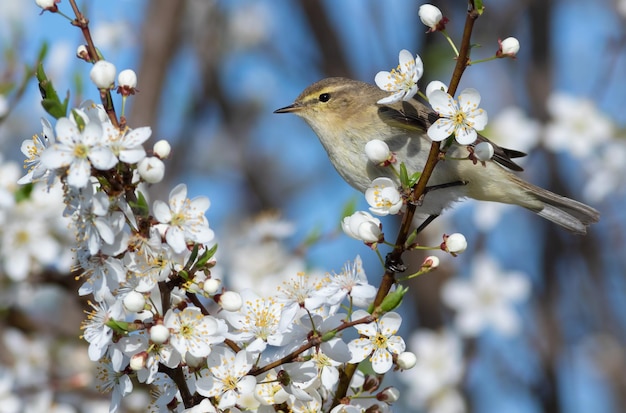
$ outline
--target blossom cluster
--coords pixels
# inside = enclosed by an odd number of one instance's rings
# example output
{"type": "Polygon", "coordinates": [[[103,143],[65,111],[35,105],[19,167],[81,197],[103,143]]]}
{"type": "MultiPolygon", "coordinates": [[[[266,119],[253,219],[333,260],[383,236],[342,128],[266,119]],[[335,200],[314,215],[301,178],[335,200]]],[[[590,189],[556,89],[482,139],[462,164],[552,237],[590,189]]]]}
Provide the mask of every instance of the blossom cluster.
{"type": "MultiPolygon", "coordinates": [[[[259,296],[247,289],[239,293],[225,290],[220,280],[212,275],[211,270],[215,265],[215,238],[205,214],[211,202],[205,197],[188,198],[186,186],[181,184],[172,189],[168,201],[154,200],[150,207],[142,190],[146,182],[141,166],[149,158],[143,144],[151,134],[149,127],[116,129],[102,106],[87,102],[67,116],[59,118],[53,127],[44,120],[44,132],[21,145],[30,170],[20,181],[52,188],[61,182],[66,214],[73,221],[77,262],[83,273],[80,294],[93,296],[92,308],[82,326],[90,360],[98,362],[99,389],[112,392],[111,412],[118,410],[122,398],[132,391],[134,382],[149,384],[158,396],[153,401],[153,409],[181,411],[200,406],[207,411],[221,411],[284,404],[294,409],[315,406],[329,410],[339,378],[338,366],[369,359],[375,373],[382,374],[391,369],[405,349],[404,341],[396,334],[402,318],[394,312],[370,313],[364,310],[372,303],[376,290],[367,280],[359,256],[340,273],[316,278],[294,273],[273,296],[259,296]],[[348,336],[358,333],[362,337],[344,341],[343,332],[348,336]]],[[[351,396],[350,404],[361,409],[377,403],[383,412],[391,404],[364,397],[364,376],[356,375],[351,386],[359,391],[351,396]]],[[[337,412],[348,406],[340,403],[337,412]]]]}

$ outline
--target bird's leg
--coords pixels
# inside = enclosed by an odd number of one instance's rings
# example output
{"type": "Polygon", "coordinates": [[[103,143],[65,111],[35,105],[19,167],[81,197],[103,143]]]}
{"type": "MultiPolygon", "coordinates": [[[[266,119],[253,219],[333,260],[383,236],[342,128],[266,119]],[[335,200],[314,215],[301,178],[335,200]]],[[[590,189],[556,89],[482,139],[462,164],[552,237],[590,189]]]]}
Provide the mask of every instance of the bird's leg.
{"type": "Polygon", "coordinates": [[[396,257],[392,251],[391,253],[387,254],[385,260],[385,268],[389,271],[393,273],[399,273],[403,272],[407,269],[402,260],[401,257],[396,257]]]}
{"type": "Polygon", "coordinates": [[[466,185],[468,183],[465,181],[455,181],[447,183],[441,184],[426,187],[423,194],[422,194],[416,202],[417,207],[418,206],[422,206],[424,198],[427,193],[436,190],[443,189],[451,187],[460,186],[466,185]]]}
{"type": "Polygon", "coordinates": [[[420,233],[423,230],[439,216],[438,214],[433,214],[435,215],[429,215],[420,225],[415,231],[415,233],[416,235],[420,233]]]}

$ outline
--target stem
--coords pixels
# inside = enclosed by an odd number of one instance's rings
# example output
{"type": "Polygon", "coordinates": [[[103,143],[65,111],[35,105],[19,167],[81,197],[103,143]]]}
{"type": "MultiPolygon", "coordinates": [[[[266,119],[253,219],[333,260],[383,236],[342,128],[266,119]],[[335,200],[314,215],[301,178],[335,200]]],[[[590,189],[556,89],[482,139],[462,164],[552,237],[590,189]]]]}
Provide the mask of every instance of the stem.
{"type": "MultiPolygon", "coordinates": [[[[69,0],[71,6],[76,17],[72,22],[72,25],[79,27],[87,44],[86,44],[90,59],[94,63],[101,59],[94,43],[88,26],[89,20],[80,11],[75,0],[69,0]]],[[[100,95],[103,106],[111,122],[116,129],[121,129],[118,121],[110,91],[111,90],[101,90],[100,95]]]]}
{"type": "MultiPolygon", "coordinates": [[[[440,142],[432,142],[428,158],[423,171],[418,181],[414,187],[412,196],[409,200],[393,251],[388,256],[387,263],[401,263],[401,256],[405,249],[404,245],[408,237],[419,199],[425,194],[427,184],[439,159],[440,147],[440,142]]],[[[454,71],[449,85],[448,92],[451,96],[454,96],[463,73],[469,63],[470,41],[475,20],[480,16],[475,7],[473,0],[469,0],[469,4],[461,46],[454,71]]],[[[348,364],[343,371],[340,371],[340,381],[334,397],[332,407],[337,406],[346,395],[352,378],[359,364],[348,364]]],[[[396,268],[388,267],[383,276],[372,308],[377,308],[389,292],[395,281],[396,268]]]]}
{"type": "Polygon", "coordinates": [[[459,56],[459,52],[450,36],[449,36],[445,30],[442,30],[441,32],[443,36],[447,39],[448,42],[451,46],[454,52],[457,57],[459,56]]]}

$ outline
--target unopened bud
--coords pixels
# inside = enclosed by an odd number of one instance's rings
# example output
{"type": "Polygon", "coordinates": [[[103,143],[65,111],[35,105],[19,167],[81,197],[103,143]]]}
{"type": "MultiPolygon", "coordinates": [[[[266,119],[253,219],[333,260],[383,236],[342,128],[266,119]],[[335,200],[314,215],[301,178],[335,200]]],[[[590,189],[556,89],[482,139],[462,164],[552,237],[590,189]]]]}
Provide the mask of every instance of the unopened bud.
{"type": "Polygon", "coordinates": [[[430,4],[425,4],[420,6],[418,14],[421,22],[430,28],[428,32],[432,32],[445,30],[445,25],[449,19],[443,17],[441,10],[435,6],[430,4]]]}
{"type": "Polygon", "coordinates": [[[115,81],[116,69],[114,65],[108,61],[100,60],[94,64],[90,72],[90,78],[99,89],[112,89],[115,81]]]}
{"type": "Polygon", "coordinates": [[[450,253],[451,255],[456,256],[461,253],[465,251],[467,247],[467,243],[466,239],[463,234],[458,233],[454,233],[450,235],[444,235],[444,240],[440,247],[443,250],[450,253]]]}
{"type": "Polygon", "coordinates": [[[165,166],[161,160],[155,157],[147,157],[138,162],[137,170],[140,176],[145,182],[154,184],[162,181],[165,171],[165,166]]]}
{"type": "Polygon", "coordinates": [[[474,154],[476,158],[480,161],[484,162],[490,160],[493,156],[495,152],[494,148],[492,144],[488,142],[479,142],[474,148],[474,154]]]}
{"type": "Polygon", "coordinates": [[[220,289],[222,284],[220,280],[218,279],[211,278],[206,280],[205,280],[203,284],[203,289],[207,294],[212,295],[216,294],[220,289]]]}
{"type": "Polygon", "coordinates": [[[158,157],[160,159],[164,159],[168,158],[171,152],[171,146],[168,141],[164,140],[160,140],[155,143],[153,147],[153,151],[154,155],[158,157]]]}
{"type": "Polygon", "coordinates": [[[131,370],[136,371],[142,370],[146,365],[146,363],[148,356],[147,352],[144,351],[134,355],[130,358],[129,366],[131,370]]]}
{"type": "Polygon", "coordinates": [[[499,48],[497,52],[496,51],[496,56],[501,58],[508,57],[514,58],[518,52],[520,48],[520,44],[518,40],[514,37],[509,37],[505,39],[500,41],[499,42],[499,48]]]}
{"type": "Polygon", "coordinates": [[[439,258],[436,256],[430,256],[426,257],[422,264],[422,267],[425,268],[431,269],[431,270],[436,268],[439,266],[440,262],[439,258]]]}
{"type": "Polygon", "coordinates": [[[242,307],[243,303],[241,295],[233,291],[227,291],[220,295],[219,300],[219,304],[224,310],[229,311],[238,311],[242,307]]]}
{"type": "Polygon", "coordinates": [[[400,396],[400,393],[398,389],[390,386],[384,389],[376,395],[377,400],[386,402],[387,403],[391,404],[399,400],[400,396]]]}
{"type": "Polygon", "coordinates": [[[138,292],[133,290],[126,295],[123,300],[123,305],[126,310],[132,313],[143,311],[146,303],[145,298],[142,294],[138,292]]]}
{"type": "Polygon", "coordinates": [[[169,338],[170,332],[168,328],[161,324],[156,324],[150,328],[150,339],[153,343],[158,344],[162,344],[166,342],[169,338]]]}
{"type": "Polygon", "coordinates": [[[408,351],[406,351],[401,353],[397,356],[396,363],[399,368],[403,370],[408,370],[414,367],[417,362],[417,358],[415,354],[408,351]]]}

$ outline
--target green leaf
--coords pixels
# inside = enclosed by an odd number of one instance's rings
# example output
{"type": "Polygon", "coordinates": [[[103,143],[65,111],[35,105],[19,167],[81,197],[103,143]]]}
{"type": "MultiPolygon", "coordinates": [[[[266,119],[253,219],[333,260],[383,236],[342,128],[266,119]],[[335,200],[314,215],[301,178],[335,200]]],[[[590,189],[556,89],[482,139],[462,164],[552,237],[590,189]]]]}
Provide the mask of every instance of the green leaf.
{"type": "Polygon", "coordinates": [[[356,210],[358,200],[357,197],[352,197],[352,198],[348,200],[344,206],[342,211],[341,213],[341,217],[342,219],[353,214],[356,210]]]}
{"type": "Polygon", "coordinates": [[[423,172],[419,171],[414,173],[408,178],[409,186],[409,187],[413,187],[417,183],[420,178],[423,172]]]}
{"type": "Polygon", "coordinates": [[[42,63],[39,63],[36,70],[36,76],[38,80],[40,93],[42,97],[42,105],[47,112],[56,119],[66,116],[69,99],[69,90],[63,102],[62,103],[51,81],[45,73],[42,63]]]}
{"type": "Polygon", "coordinates": [[[401,186],[406,189],[410,187],[409,182],[408,174],[406,166],[403,161],[400,165],[400,176],[401,186]]]}
{"type": "Polygon", "coordinates": [[[215,244],[215,245],[205,251],[200,257],[196,263],[194,267],[199,268],[197,269],[202,269],[206,264],[215,254],[217,250],[219,244],[215,244]]]}
{"type": "Polygon", "coordinates": [[[116,332],[121,333],[125,333],[128,331],[129,327],[129,323],[127,322],[115,320],[114,319],[110,319],[105,322],[106,325],[116,332]]]}
{"type": "Polygon", "coordinates": [[[147,201],[145,197],[141,191],[137,191],[137,201],[130,203],[130,205],[136,215],[143,217],[147,217],[149,214],[149,207],[147,201]]]}
{"type": "Polygon", "coordinates": [[[72,109],[71,113],[72,117],[76,123],[80,131],[83,131],[86,125],[85,120],[79,114],[76,110],[72,109]]]}
{"type": "Polygon", "coordinates": [[[31,183],[18,187],[14,195],[16,203],[17,203],[21,202],[30,198],[30,193],[31,195],[34,185],[31,183]]]}
{"type": "Polygon", "coordinates": [[[477,10],[478,15],[482,15],[484,11],[484,9],[483,0],[474,0],[474,5],[476,12],[477,10]]]}
{"type": "Polygon", "coordinates": [[[396,290],[390,293],[384,298],[382,304],[381,302],[380,309],[384,312],[388,312],[393,310],[398,307],[401,303],[404,295],[408,292],[408,287],[399,286],[396,290]]]}

